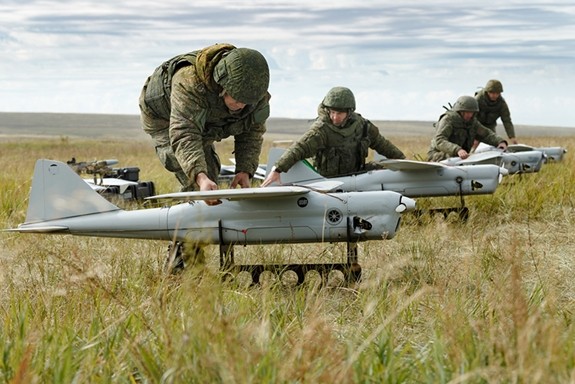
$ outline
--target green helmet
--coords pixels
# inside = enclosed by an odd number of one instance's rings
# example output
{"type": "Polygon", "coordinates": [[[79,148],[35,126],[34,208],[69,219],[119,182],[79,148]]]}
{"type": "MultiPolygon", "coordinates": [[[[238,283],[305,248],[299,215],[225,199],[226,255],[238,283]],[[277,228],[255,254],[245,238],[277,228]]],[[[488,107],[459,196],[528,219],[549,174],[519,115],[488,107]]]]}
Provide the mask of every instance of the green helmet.
{"type": "Polygon", "coordinates": [[[325,107],[332,108],[338,110],[349,110],[354,111],[356,107],[354,95],[351,90],[345,87],[333,87],[327,94],[323,99],[322,103],[325,107]]]}
{"type": "Polygon", "coordinates": [[[503,87],[501,82],[497,80],[493,79],[491,80],[489,80],[484,88],[486,92],[491,92],[502,93],[503,91],[503,87]]]}
{"type": "Polygon", "coordinates": [[[255,50],[244,48],[237,48],[232,50],[218,62],[214,69],[214,80],[232,97],[237,101],[247,104],[254,104],[264,97],[267,92],[270,78],[268,65],[266,60],[262,54],[255,50]]]}
{"type": "Polygon", "coordinates": [[[479,108],[477,100],[474,97],[470,96],[460,96],[456,101],[452,109],[454,111],[458,112],[462,111],[477,112],[479,111],[479,108]]]}

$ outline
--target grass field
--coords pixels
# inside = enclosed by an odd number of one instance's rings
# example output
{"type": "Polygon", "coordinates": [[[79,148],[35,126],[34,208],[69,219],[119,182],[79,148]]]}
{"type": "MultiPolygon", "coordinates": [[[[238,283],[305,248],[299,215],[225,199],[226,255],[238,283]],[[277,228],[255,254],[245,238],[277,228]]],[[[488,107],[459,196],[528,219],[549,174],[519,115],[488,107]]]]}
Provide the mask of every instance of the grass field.
{"type": "MultiPolygon", "coordinates": [[[[470,219],[463,224],[455,217],[425,217],[420,219],[407,215],[395,239],[362,243],[359,247],[364,280],[356,286],[339,286],[336,279],[326,287],[319,287],[313,279],[299,287],[271,278],[255,288],[236,280],[223,282],[218,270],[217,247],[209,248],[206,266],[173,277],[162,272],[167,246],[165,242],[6,233],[0,236],[0,382],[13,383],[278,383],[575,383],[575,287],[572,282],[575,271],[575,192],[574,135],[561,137],[543,136],[523,137],[525,143],[537,146],[563,146],[571,150],[562,163],[546,164],[538,174],[506,177],[494,195],[467,197],[470,219]]],[[[4,228],[14,227],[24,221],[34,162],[39,158],[88,160],[118,158],[121,166],[140,166],[140,180],[154,180],[159,194],[177,189],[175,179],[162,168],[148,141],[60,137],[8,138],[0,143],[3,170],[0,174],[0,218],[4,228]]],[[[278,259],[292,262],[343,257],[343,246],[330,244],[241,248],[238,257],[259,261],[278,259]]],[[[426,152],[430,136],[388,136],[409,157],[426,152]]],[[[420,207],[456,205],[458,198],[416,199],[420,207]]],[[[222,160],[230,157],[231,143],[223,142],[217,148],[222,160]]]]}

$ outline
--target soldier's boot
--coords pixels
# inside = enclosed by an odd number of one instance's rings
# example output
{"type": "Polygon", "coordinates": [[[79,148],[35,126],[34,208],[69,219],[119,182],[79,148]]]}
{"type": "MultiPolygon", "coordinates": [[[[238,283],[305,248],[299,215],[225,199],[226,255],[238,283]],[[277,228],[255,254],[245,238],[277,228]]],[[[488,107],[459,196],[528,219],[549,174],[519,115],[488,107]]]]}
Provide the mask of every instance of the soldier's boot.
{"type": "Polygon", "coordinates": [[[164,269],[167,273],[174,274],[178,274],[182,272],[187,268],[202,269],[205,265],[205,255],[204,248],[202,245],[177,241],[178,242],[171,243],[168,248],[168,254],[164,269]]]}

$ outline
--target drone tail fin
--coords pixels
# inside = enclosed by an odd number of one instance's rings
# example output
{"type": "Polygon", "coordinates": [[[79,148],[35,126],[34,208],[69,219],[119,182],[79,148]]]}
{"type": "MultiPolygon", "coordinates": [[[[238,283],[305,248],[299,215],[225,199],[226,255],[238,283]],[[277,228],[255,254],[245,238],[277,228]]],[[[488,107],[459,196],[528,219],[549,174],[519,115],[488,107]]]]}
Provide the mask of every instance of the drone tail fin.
{"type": "Polygon", "coordinates": [[[29,199],[29,202],[25,224],[29,224],[85,215],[110,211],[121,209],[110,202],[96,192],[78,175],[67,164],[57,161],[41,159],[36,162],[29,199]]]}
{"type": "MultiPolygon", "coordinates": [[[[286,172],[281,174],[281,178],[282,184],[304,184],[326,180],[326,178],[320,175],[307,160],[299,161],[286,172]]],[[[268,157],[268,163],[266,169],[266,175],[271,172],[272,168],[276,162],[281,156],[285,150],[281,148],[271,148],[268,157]]]]}

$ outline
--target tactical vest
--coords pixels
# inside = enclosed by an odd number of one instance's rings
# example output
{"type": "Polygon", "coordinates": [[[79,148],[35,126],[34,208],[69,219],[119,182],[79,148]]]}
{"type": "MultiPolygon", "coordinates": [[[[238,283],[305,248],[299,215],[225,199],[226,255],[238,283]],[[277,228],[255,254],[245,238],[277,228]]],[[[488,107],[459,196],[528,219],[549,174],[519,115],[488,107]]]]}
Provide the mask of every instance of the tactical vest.
{"type": "Polygon", "coordinates": [[[166,61],[155,70],[148,80],[145,97],[145,103],[158,117],[169,120],[170,116],[171,105],[170,96],[171,98],[172,79],[177,70],[190,65],[196,65],[196,73],[199,80],[209,88],[213,88],[216,86],[212,78],[214,68],[223,55],[235,47],[229,44],[216,44],[202,50],[194,51],[176,56],[166,61]]]}
{"type": "Polygon", "coordinates": [[[488,99],[488,97],[485,91],[480,91],[476,93],[476,99],[479,105],[479,111],[476,116],[479,122],[486,127],[494,130],[497,124],[497,120],[501,115],[501,111],[504,98],[500,97],[494,102],[488,99]]]}
{"type": "Polygon", "coordinates": [[[475,118],[468,122],[464,121],[458,112],[450,111],[445,113],[443,117],[449,116],[451,120],[450,121],[452,128],[452,133],[448,139],[449,141],[458,145],[468,152],[471,150],[477,131],[475,124],[475,118]]]}
{"type": "Polygon", "coordinates": [[[447,113],[447,112],[452,111],[453,107],[454,106],[450,103],[448,103],[448,108],[447,106],[443,106],[443,107],[446,111],[446,112],[440,115],[436,122],[433,123],[433,127],[436,128],[439,122],[447,113]]]}
{"type": "Polygon", "coordinates": [[[365,160],[368,154],[370,144],[370,140],[368,136],[368,120],[358,119],[351,122],[353,129],[358,131],[358,126],[361,126],[361,134],[357,135],[343,136],[333,131],[327,126],[322,128],[329,130],[326,135],[327,141],[324,149],[319,150],[314,160],[315,166],[320,174],[326,177],[333,177],[355,173],[364,169],[365,165],[365,160]]]}

